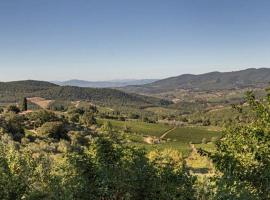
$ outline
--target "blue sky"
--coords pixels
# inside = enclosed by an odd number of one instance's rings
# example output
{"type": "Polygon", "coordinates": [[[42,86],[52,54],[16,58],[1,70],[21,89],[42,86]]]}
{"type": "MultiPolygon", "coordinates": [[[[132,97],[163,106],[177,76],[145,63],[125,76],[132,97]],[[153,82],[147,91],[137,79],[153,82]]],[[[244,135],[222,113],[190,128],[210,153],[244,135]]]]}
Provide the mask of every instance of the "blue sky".
{"type": "Polygon", "coordinates": [[[161,78],[179,75],[185,73],[202,73],[212,71],[229,71],[242,69],[250,67],[270,67],[270,1],[264,0],[150,0],[0,0],[0,81],[29,79],[52,80],[65,80],[73,78],[89,80],[104,80],[134,78],[161,78]]]}

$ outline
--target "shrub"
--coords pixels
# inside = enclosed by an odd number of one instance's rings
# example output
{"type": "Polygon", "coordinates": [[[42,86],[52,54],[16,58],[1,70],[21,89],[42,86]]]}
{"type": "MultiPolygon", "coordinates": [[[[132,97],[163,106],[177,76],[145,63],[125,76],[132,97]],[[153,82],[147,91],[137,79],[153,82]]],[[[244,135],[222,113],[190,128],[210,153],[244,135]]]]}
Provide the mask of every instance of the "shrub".
{"type": "Polygon", "coordinates": [[[50,112],[45,110],[41,110],[39,111],[38,111],[27,114],[27,117],[29,120],[34,122],[34,126],[37,127],[41,127],[44,123],[49,122],[57,121],[59,120],[57,116],[52,112],[50,112]]]}
{"type": "Polygon", "coordinates": [[[9,105],[7,108],[7,112],[12,112],[16,114],[20,112],[20,109],[15,105],[9,105]]]}
{"type": "Polygon", "coordinates": [[[12,114],[12,113],[5,116],[5,119],[1,119],[1,126],[7,134],[8,133],[13,139],[13,140],[17,141],[21,141],[21,140],[24,136],[25,135],[24,130],[22,126],[22,123],[23,117],[15,114],[12,114]]]}
{"type": "Polygon", "coordinates": [[[207,143],[207,139],[205,138],[202,139],[202,144],[206,144],[207,143]]]}
{"type": "Polygon", "coordinates": [[[66,130],[65,130],[63,122],[55,121],[57,122],[47,122],[42,125],[38,130],[38,134],[42,136],[45,136],[50,137],[56,139],[68,139],[67,135],[66,134],[66,130]]]}
{"type": "Polygon", "coordinates": [[[93,114],[94,113],[89,112],[85,112],[87,113],[84,113],[80,120],[81,123],[89,127],[90,126],[95,125],[93,124],[97,124],[96,120],[93,114]]]}

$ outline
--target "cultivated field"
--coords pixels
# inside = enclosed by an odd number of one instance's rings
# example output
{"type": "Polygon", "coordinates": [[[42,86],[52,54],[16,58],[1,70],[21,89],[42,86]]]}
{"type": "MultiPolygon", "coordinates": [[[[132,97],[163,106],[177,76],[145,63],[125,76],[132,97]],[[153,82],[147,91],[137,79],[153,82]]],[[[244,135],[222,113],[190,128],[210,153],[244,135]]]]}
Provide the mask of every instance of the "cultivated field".
{"type": "Polygon", "coordinates": [[[101,126],[105,121],[110,121],[112,125],[115,130],[123,131],[127,126],[129,129],[129,133],[126,133],[126,137],[130,140],[130,143],[135,145],[144,147],[148,150],[172,148],[181,151],[184,156],[188,156],[191,151],[190,143],[199,144],[206,143],[217,138],[221,136],[220,132],[206,129],[205,127],[174,127],[169,125],[157,123],[158,124],[147,123],[136,121],[123,121],[111,120],[99,119],[98,122],[101,126]]]}

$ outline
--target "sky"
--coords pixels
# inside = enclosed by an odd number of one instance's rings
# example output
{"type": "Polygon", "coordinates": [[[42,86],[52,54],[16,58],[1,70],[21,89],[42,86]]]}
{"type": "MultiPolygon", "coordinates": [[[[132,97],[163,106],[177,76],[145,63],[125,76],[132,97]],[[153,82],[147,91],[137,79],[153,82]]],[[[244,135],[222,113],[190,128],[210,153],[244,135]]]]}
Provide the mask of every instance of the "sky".
{"type": "Polygon", "coordinates": [[[197,74],[213,71],[233,71],[253,67],[270,67],[270,0],[264,0],[0,0],[0,81],[21,80],[29,79],[40,80],[57,80],[80,79],[96,81],[100,80],[162,78],[188,73],[197,74]]]}

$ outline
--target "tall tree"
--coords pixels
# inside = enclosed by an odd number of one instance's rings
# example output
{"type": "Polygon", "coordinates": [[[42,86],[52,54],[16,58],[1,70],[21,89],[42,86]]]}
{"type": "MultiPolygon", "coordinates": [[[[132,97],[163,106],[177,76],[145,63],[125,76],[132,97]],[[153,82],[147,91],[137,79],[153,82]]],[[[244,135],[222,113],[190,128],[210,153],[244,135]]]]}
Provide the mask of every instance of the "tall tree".
{"type": "Polygon", "coordinates": [[[28,104],[27,99],[25,96],[22,101],[21,110],[23,111],[27,111],[28,107],[28,104]]]}

